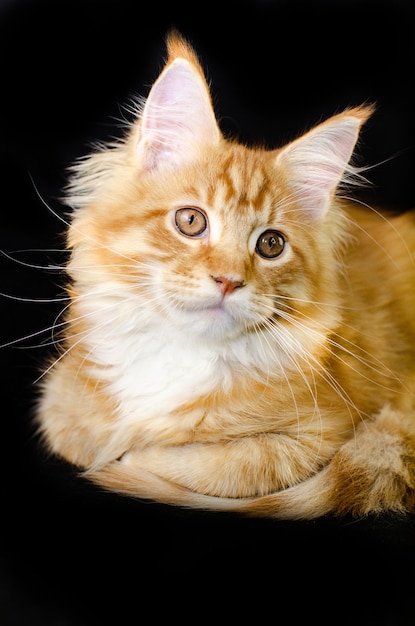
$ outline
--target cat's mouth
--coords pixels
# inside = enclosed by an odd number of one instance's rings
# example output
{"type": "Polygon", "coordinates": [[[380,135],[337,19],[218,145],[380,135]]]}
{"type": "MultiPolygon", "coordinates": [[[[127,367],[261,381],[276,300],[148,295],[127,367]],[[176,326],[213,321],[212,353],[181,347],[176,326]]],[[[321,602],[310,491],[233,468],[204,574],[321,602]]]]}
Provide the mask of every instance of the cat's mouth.
{"type": "Polygon", "coordinates": [[[197,307],[193,309],[189,309],[189,313],[198,316],[208,316],[213,320],[215,319],[219,321],[225,319],[230,318],[234,318],[231,308],[227,306],[225,302],[223,301],[213,304],[206,304],[200,303],[197,307]]]}
{"type": "Polygon", "coordinates": [[[224,314],[228,314],[228,312],[225,305],[224,305],[223,301],[217,304],[208,305],[199,309],[202,311],[212,312],[212,314],[218,313],[217,314],[219,315],[224,314]]]}
{"type": "Polygon", "coordinates": [[[187,303],[180,307],[175,307],[171,313],[175,321],[183,330],[187,334],[196,335],[200,337],[217,338],[233,337],[246,330],[247,322],[239,306],[232,305],[224,300],[209,303],[201,301],[191,303],[187,303]]]}

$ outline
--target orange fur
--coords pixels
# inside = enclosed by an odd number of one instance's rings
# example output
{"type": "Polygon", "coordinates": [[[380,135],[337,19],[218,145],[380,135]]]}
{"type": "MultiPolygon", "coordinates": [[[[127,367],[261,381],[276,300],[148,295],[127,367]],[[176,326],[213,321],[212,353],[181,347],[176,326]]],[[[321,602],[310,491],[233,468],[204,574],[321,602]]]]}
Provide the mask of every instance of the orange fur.
{"type": "Polygon", "coordinates": [[[67,198],[74,211],[68,235],[71,304],[67,313],[62,350],[45,377],[36,419],[47,449],[79,467],[88,478],[104,487],[139,498],[149,498],[176,505],[287,518],[413,510],[415,505],[414,325],[415,221],[413,213],[389,217],[341,196],[359,172],[350,161],[361,127],[374,110],[370,107],[358,107],[333,116],[293,142],[274,150],[244,146],[221,135],[202,68],[191,46],[176,33],[168,35],[168,59],[134,125],[120,142],[91,155],[75,167],[67,198]]]}

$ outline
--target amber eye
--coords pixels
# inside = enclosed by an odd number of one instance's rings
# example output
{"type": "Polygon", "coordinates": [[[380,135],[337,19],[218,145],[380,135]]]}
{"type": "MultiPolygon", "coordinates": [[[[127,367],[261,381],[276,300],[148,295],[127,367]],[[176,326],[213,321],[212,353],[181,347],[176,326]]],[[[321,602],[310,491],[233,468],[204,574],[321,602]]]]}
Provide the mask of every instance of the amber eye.
{"type": "Polygon", "coordinates": [[[260,235],[257,241],[255,250],[257,254],[264,258],[268,259],[272,259],[277,257],[283,252],[285,245],[285,239],[283,235],[278,231],[274,230],[267,230],[260,235]]]}
{"type": "Polygon", "coordinates": [[[204,213],[198,209],[191,207],[185,207],[177,210],[175,214],[175,222],[176,226],[181,233],[189,237],[197,237],[202,235],[207,230],[207,219],[204,213]]]}

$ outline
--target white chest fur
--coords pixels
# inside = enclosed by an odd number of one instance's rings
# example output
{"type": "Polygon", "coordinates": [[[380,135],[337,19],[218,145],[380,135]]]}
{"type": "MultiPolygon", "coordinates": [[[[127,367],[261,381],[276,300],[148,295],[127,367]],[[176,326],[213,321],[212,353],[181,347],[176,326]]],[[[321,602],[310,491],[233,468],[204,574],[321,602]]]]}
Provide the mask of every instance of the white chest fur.
{"type": "Polygon", "coordinates": [[[120,304],[116,306],[103,306],[88,313],[89,319],[93,318],[93,326],[86,339],[91,360],[97,364],[99,375],[109,386],[111,394],[118,402],[120,419],[126,422],[166,416],[179,406],[209,392],[219,384],[226,384],[232,369],[226,359],[227,347],[216,342],[198,341],[196,337],[166,320],[155,317],[143,320],[143,316],[120,304]]]}

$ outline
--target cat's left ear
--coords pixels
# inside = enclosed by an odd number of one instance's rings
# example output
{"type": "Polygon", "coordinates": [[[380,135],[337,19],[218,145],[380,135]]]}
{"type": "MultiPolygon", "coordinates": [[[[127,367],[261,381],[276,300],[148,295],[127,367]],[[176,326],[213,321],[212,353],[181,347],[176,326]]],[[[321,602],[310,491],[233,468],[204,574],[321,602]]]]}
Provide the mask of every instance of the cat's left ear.
{"type": "Polygon", "coordinates": [[[139,166],[148,171],[162,167],[177,167],[188,162],[200,152],[201,145],[215,143],[220,140],[221,135],[213,109],[210,92],[202,70],[193,50],[187,42],[174,32],[167,40],[169,54],[167,64],[154,84],[145,103],[139,123],[135,151],[139,166]]]}
{"type": "Polygon", "coordinates": [[[277,154],[277,164],[285,179],[286,184],[293,196],[293,200],[297,202],[309,217],[318,219],[326,214],[336,190],[341,182],[346,182],[356,171],[349,163],[362,125],[374,111],[372,106],[354,108],[332,117],[285,147],[277,154]]]}

